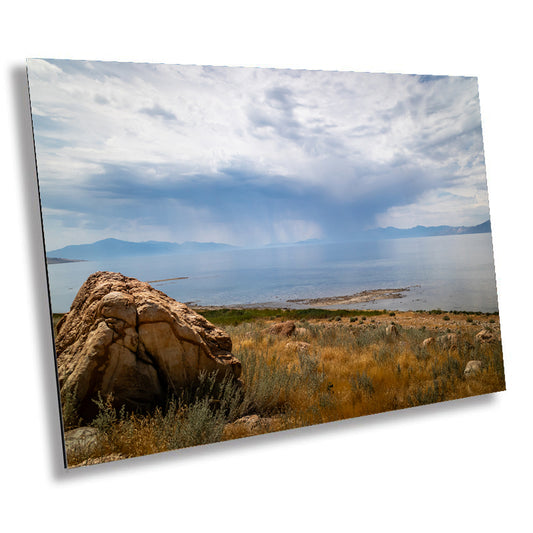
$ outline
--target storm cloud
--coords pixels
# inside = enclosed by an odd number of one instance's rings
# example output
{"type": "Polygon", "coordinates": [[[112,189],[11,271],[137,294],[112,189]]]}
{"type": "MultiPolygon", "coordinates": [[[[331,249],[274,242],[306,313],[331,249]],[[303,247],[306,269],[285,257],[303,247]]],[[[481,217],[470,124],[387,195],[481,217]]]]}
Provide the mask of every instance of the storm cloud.
{"type": "Polygon", "coordinates": [[[111,237],[128,240],[215,241],[241,245],[257,245],[317,238],[345,241],[360,231],[377,226],[450,225],[477,224],[489,217],[477,85],[475,78],[216,67],[206,67],[70,61],[29,60],[28,67],[46,239],[49,249],[111,237]]]}

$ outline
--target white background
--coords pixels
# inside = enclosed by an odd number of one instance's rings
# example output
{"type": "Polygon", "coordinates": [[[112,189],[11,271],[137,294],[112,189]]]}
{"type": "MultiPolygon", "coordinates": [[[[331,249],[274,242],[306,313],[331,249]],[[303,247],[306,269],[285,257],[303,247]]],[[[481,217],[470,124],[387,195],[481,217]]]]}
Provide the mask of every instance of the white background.
{"type": "Polygon", "coordinates": [[[162,2],[58,1],[5,3],[1,17],[1,145],[2,318],[2,495],[0,521],[5,531],[31,531],[50,527],[52,531],[155,531],[159,530],[264,531],[531,531],[532,471],[531,407],[533,294],[531,289],[532,135],[531,19],[526,2],[456,1],[291,2],[215,1],[162,2]],[[479,76],[479,84],[508,391],[503,393],[227,443],[63,472],[42,247],[24,69],[25,57],[37,57],[321,69],[479,76]]]}

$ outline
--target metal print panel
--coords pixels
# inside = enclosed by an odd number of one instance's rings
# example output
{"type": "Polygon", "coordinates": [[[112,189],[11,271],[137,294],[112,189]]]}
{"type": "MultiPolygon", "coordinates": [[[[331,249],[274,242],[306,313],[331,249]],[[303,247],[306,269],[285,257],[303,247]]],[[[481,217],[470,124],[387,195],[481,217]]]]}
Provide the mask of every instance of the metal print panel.
{"type": "Polygon", "coordinates": [[[476,78],[31,59],[27,62],[65,447],[65,464],[71,468],[504,390],[505,386],[477,84],[476,78]]]}

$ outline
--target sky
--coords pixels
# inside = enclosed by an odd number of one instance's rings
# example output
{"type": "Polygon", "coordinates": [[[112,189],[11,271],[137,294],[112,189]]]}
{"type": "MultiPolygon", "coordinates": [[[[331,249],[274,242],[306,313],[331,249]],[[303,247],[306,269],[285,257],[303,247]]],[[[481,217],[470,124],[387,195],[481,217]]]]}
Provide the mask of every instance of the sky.
{"type": "Polygon", "coordinates": [[[420,225],[476,225],[489,218],[477,78],[364,73],[30,59],[27,64],[46,246],[48,250],[112,237],[129,241],[218,242],[248,247],[315,239],[334,241],[348,240],[367,228],[392,226],[404,228],[420,225]]]}

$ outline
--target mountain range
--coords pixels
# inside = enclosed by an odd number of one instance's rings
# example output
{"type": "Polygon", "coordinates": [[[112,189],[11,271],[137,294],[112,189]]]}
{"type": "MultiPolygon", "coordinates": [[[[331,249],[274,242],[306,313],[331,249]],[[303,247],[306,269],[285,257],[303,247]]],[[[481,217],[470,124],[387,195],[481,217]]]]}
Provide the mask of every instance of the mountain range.
{"type": "MultiPolygon", "coordinates": [[[[181,253],[192,253],[236,249],[236,246],[221,243],[192,241],[179,244],[171,242],[154,241],[134,242],[109,238],[89,244],[71,245],[47,252],[47,262],[51,264],[68,260],[89,260],[112,259],[121,257],[154,256],[181,253]]],[[[359,234],[357,240],[393,239],[481,233],[487,233],[491,231],[490,221],[488,220],[476,226],[418,226],[406,229],[392,227],[371,229],[359,234]]],[[[316,239],[309,239],[293,243],[270,244],[266,247],[279,246],[311,245],[327,242],[316,239]]]]}
{"type": "MultiPolygon", "coordinates": [[[[354,235],[352,239],[354,241],[392,239],[454,235],[484,233],[491,233],[490,219],[486,221],[476,226],[451,226],[447,225],[435,226],[423,226],[419,225],[415,227],[403,229],[394,227],[376,228],[360,232],[354,235]]],[[[337,241],[314,239],[307,239],[307,240],[290,243],[272,243],[265,246],[267,247],[283,247],[299,245],[328,244],[337,241]]]]}
{"type": "Polygon", "coordinates": [[[364,233],[365,238],[382,239],[389,239],[419,237],[441,236],[452,235],[466,234],[487,233],[491,232],[491,227],[490,220],[488,220],[476,226],[451,226],[445,225],[428,227],[419,225],[408,229],[402,229],[393,227],[379,228],[368,230],[364,233]]]}
{"type": "Polygon", "coordinates": [[[49,259],[53,258],[87,260],[110,259],[122,257],[149,256],[154,256],[181,253],[186,253],[221,250],[236,248],[230,245],[220,243],[204,242],[185,242],[181,244],[170,242],[153,241],[137,242],[124,241],[112,238],[109,238],[89,244],[71,245],[58,249],[49,251],[46,255],[49,259]]]}

